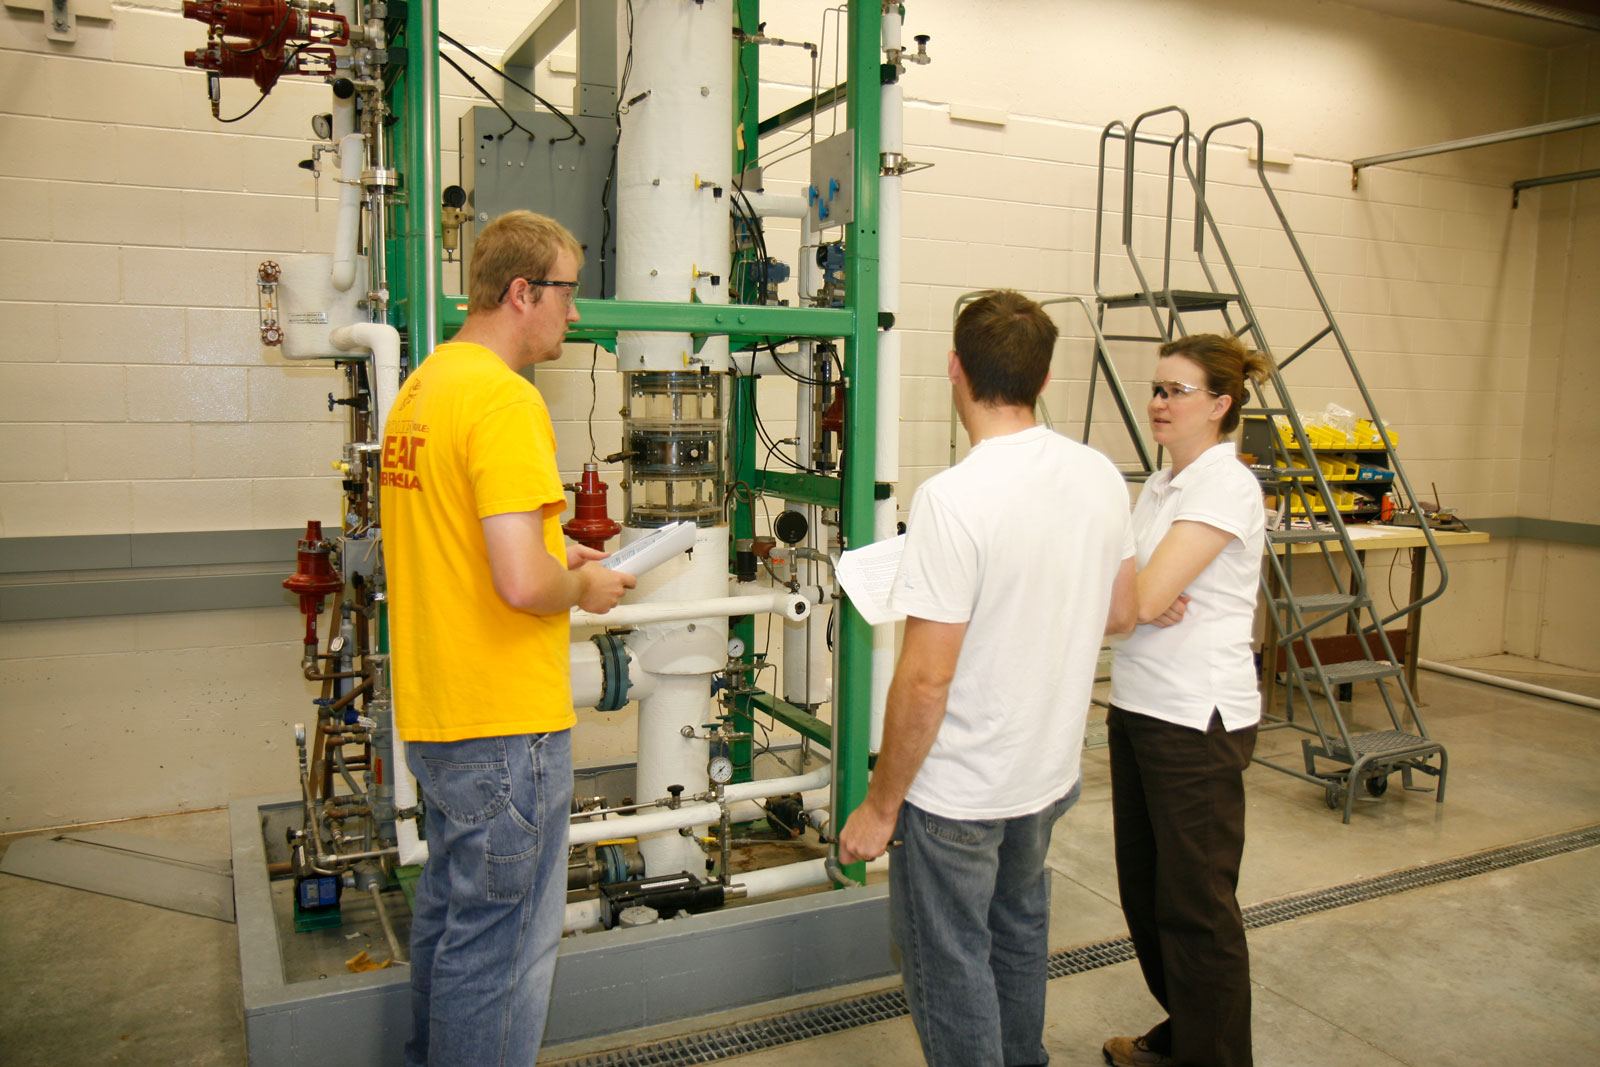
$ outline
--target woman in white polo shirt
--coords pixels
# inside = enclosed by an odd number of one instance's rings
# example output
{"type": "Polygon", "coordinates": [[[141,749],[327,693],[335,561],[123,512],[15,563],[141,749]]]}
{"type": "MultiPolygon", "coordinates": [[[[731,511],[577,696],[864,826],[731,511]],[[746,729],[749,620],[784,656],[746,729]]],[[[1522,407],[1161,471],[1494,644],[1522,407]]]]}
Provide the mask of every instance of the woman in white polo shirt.
{"type": "Polygon", "coordinates": [[[1161,346],[1148,411],[1153,439],[1167,451],[1172,465],[1149,478],[1133,515],[1138,573],[1139,626],[1115,650],[1108,720],[1117,866],[1122,907],[1147,985],[1169,1017],[1139,1038],[1110,1038],[1102,1049],[1107,1062],[1118,1067],[1247,1067],[1252,1063],[1248,958],[1242,919],[1235,895],[1244,838],[1243,772],[1253,752],[1260,709],[1251,638],[1264,533],[1262,490],[1224,437],[1237,427],[1247,379],[1260,382],[1267,372],[1266,358],[1225,335],[1194,335],[1161,346]]]}

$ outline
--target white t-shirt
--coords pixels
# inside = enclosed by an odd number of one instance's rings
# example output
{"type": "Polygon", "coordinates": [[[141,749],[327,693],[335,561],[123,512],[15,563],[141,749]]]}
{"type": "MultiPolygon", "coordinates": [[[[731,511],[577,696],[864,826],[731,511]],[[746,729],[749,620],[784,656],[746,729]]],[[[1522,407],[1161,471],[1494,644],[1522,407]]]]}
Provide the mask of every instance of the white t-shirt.
{"type": "Polygon", "coordinates": [[[1122,709],[1205,731],[1215,708],[1229,732],[1258,723],[1261,712],[1252,648],[1252,631],[1264,537],[1264,509],[1260,484],[1238,460],[1234,444],[1223,442],[1207,450],[1174,478],[1169,468],[1149,478],[1132,515],[1138,565],[1142,570],[1174,522],[1182,520],[1201,522],[1234,536],[1222,551],[1184,591],[1191,598],[1182,622],[1165,628],[1144,624],[1116,646],[1113,664],[1111,702],[1122,709]]]}
{"type": "Polygon", "coordinates": [[[894,610],[932,622],[968,623],[939,732],[906,797],[913,805],[944,817],[965,820],[1007,818],[1035,813],[1067,793],[1077,779],[1090,692],[1117,570],[1133,551],[1126,484],[1104,455],[1037,425],[1024,431],[980,442],[961,463],[925,481],[912,500],[905,551],[889,599],[894,610]]]}

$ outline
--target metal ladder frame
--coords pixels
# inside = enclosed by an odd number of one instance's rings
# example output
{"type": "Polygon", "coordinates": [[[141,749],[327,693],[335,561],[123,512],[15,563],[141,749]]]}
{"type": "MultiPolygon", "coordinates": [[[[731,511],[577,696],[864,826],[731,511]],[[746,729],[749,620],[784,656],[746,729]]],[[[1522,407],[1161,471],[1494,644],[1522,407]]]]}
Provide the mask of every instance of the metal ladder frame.
{"type": "MultiPolygon", "coordinates": [[[[1327,338],[1333,337],[1376,428],[1403,502],[1415,508],[1418,502],[1345,340],[1263,167],[1264,134],[1258,121],[1244,117],[1212,125],[1201,139],[1191,133],[1188,114],[1176,106],[1141,113],[1129,127],[1115,120],[1102,131],[1097,188],[1094,275],[1098,340],[1156,341],[1182,334],[1184,311],[1219,311],[1233,337],[1249,332],[1259,350],[1269,357],[1268,383],[1277,406],[1267,404],[1266,389],[1258,387],[1255,414],[1281,415],[1292,428],[1292,447],[1275,432],[1270,434],[1274,455],[1263,481],[1281,501],[1291,493],[1312,525],[1311,530],[1268,530],[1269,561],[1261,576],[1261,588],[1290,679],[1284,717],[1265,713],[1262,729],[1295,728],[1315,737],[1303,739],[1304,772],[1259,757],[1254,761],[1324,787],[1327,804],[1336,809],[1343,798],[1344,822],[1350,822],[1358,780],[1374,798],[1386,792],[1388,776],[1399,769],[1405,788],[1412,789],[1413,770],[1439,778],[1436,801],[1443,802],[1447,757],[1444,747],[1429,736],[1384,628],[1442,596],[1449,576],[1431,529],[1421,527],[1438,572],[1438,586],[1421,598],[1381,618],[1370,595],[1365,571],[1280,371],[1327,338]],[[1274,357],[1205,197],[1206,165],[1211,138],[1221,130],[1248,123],[1257,134],[1256,174],[1313,293],[1326,324],[1280,364],[1274,357]],[[1133,244],[1135,155],[1139,143],[1167,148],[1167,193],[1160,290],[1153,290],[1133,244]],[[1106,181],[1106,145],[1112,138],[1124,141],[1122,245],[1141,289],[1126,297],[1107,295],[1101,285],[1106,181]],[[1193,249],[1210,291],[1203,293],[1171,289],[1172,235],[1179,160],[1195,203],[1193,249]],[[1339,705],[1338,688],[1365,679],[1376,683],[1394,729],[1352,734],[1339,705]],[[1348,566],[1350,592],[1294,597],[1292,577],[1294,546],[1313,543],[1336,588],[1345,584],[1336,562],[1348,566]],[[1365,659],[1325,665],[1310,639],[1313,631],[1343,616],[1365,659]],[[1104,333],[1106,310],[1142,306],[1151,314],[1159,337],[1104,333]],[[1141,125],[1164,114],[1181,117],[1181,132],[1167,137],[1140,133],[1141,125]],[[1208,227],[1234,292],[1223,292],[1206,254],[1205,236],[1208,227]],[[1327,505],[1325,528],[1319,529],[1312,494],[1327,505]],[[1295,693],[1303,699],[1310,723],[1295,718],[1295,693]],[[1330,733],[1317,709],[1319,696],[1333,728],[1330,733]],[[1236,326],[1229,306],[1237,300],[1243,321],[1236,326]],[[1385,681],[1395,680],[1401,697],[1398,706],[1385,681]],[[1319,772],[1318,758],[1343,766],[1319,772]],[[1415,723],[1417,734],[1405,731],[1405,714],[1415,723]],[[1191,149],[1197,147],[1198,168],[1191,166],[1191,149]],[[1437,768],[1427,761],[1438,754],[1437,768]]],[[[1121,388],[1108,353],[1105,374],[1121,388]]],[[[1262,664],[1262,670],[1276,672],[1276,662],[1262,664]]]]}

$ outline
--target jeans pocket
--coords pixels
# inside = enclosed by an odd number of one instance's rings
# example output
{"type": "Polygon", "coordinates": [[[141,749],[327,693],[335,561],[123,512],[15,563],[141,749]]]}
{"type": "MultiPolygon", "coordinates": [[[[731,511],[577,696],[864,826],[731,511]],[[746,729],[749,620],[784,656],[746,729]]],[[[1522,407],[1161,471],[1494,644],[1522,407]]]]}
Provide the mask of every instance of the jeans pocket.
{"type": "Polygon", "coordinates": [[[923,822],[923,830],[929,836],[952,844],[963,845],[975,845],[981,843],[996,824],[992,821],[957,820],[944,818],[925,811],[918,811],[917,815],[923,822]]]}
{"type": "Polygon", "coordinates": [[[507,762],[504,739],[499,738],[483,738],[463,741],[429,744],[421,754],[420,762],[425,775],[424,790],[427,800],[436,805],[449,817],[464,824],[476,824],[494,818],[509,805],[511,792],[511,773],[507,762]]]}
{"type": "Polygon", "coordinates": [[[541,764],[540,749],[549,734],[541,734],[510,739],[511,744],[526,745],[528,759],[522,759],[520,752],[512,761],[517,767],[510,779],[508,801],[504,811],[489,825],[486,853],[488,900],[505,902],[520,899],[531,887],[537,874],[540,855],[542,814],[550,784],[545,779],[546,770],[541,764]]]}

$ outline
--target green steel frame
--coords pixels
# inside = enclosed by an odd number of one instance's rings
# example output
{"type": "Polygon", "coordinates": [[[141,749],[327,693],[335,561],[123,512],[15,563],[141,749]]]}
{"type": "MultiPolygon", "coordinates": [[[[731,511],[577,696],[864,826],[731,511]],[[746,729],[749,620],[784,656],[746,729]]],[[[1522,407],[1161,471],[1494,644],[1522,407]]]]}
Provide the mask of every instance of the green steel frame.
{"type": "MultiPolygon", "coordinates": [[[[846,398],[844,423],[845,457],[841,479],[760,471],[757,466],[754,434],[755,379],[737,378],[730,407],[736,479],[750,489],[734,506],[733,538],[754,534],[753,495],[763,491],[840,510],[842,540],[846,549],[864,546],[874,540],[874,501],[884,496],[874,478],[877,396],[879,111],[881,0],[848,0],[847,75],[845,84],[819,95],[813,106],[828,106],[843,94],[854,143],[855,215],[846,232],[846,307],[838,309],[583,300],[569,340],[613,345],[617,330],[727,335],[735,349],[774,338],[842,338],[846,398]]],[[[760,692],[743,699],[742,712],[772,714],[814,741],[834,744],[835,810],[842,821],[865,797],[869,767],[872,630],[846,599],[839,604],[840,675],[834,696],[835,732],[808,712],[760,692]]],[[[404,294],[395,304],[395,321],[405,332],[413,366],[464,321],[464,300],[443,294],[436,281],[442,252],[436,216],[417,190],[440,187],[434,182],[412,182],[396,206],[395,237],[386,251],[392,287],[404,294]]],[[[395,115],[395,158],[404,158],[408,175],[439,174],[439,144],[437,0],[416,0],[406,6],[402,41],[404,62],[394,78],[390,105],[395,115]]],[[[735,103],[735,173],[740,173],[757,155],[759,133],[778,129],[788,112],[760,123],[758,46],[745,41],[739,51],[740,77],[748,88],[735,103]]],[[[759,24],[760,0],[738,0],[738,25],[753,34],[759,24]]],[[[857,864],[846,872],[860,880],[865,868],[857,864]]]]}

